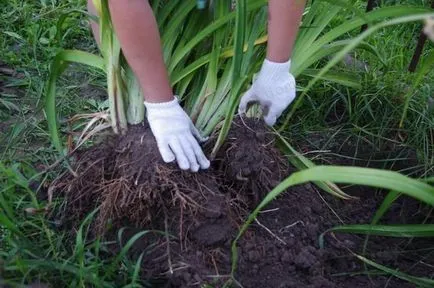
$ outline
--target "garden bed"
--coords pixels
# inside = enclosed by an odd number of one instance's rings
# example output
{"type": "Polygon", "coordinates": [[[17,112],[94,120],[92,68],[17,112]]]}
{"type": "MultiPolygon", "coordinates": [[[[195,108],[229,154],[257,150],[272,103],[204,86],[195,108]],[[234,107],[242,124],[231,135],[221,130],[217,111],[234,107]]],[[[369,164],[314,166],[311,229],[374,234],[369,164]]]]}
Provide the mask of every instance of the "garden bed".
{"type": "MultiPolygon", "coordinates": [[[[103,234],[108,238],[115,237],[120,227],[130,227],[123,231],[119,241],[122,247],[133,235],[141,231],[150,231],[135,242],[128,256],[136,260],[143,253],[142,278],[147,279],[157,287],[183,287],[198,286],[207,283],[219,288],[228,280],[231,269],[231,243],[249,213],[271,189],[295,170],[274,146],[274,137],[258,120],[236,120],[225,144],[210,170],[196,174],[179,171],[176,166],[162,163],[149,127],[142,125],[131,127],[126,136],[113,136],[77,156],[73,167],[79,177],[65,176],[54,182],[58,194],[66,197],[66,210],[62,212],[64,228],[74,227],[96,207],[100,207],[91,226],[93,235],[103,234]]],[[[235,278],[242,287],[386,287],[414,287],[403,281],[376,273],[370,278],[364,274],[365,268],[350,251],[361,254],[364,238],[352,235],[326,235],[325,249],[320,249],[317,238],[327,229],[340,224],[368,224],[382,200],[383,194],[370,189],[359,189],[354,200],[337,200],[310,184],[288,190],[264,210],[239,242],[239,261],[235,278]]],[[[370,237],[366,257],[384,265],[398,268],[403,272],[423,276],[434,274],[433,248],[427,240],[394,239],[381,237],[370,237]]],[[[386,222],[395,224],[431,222],[430,211],[418,202],[403,197],[384,218],[386,222]]],[[[119,252],[119,245],[112,245],[112,251],[119,252]]]]}

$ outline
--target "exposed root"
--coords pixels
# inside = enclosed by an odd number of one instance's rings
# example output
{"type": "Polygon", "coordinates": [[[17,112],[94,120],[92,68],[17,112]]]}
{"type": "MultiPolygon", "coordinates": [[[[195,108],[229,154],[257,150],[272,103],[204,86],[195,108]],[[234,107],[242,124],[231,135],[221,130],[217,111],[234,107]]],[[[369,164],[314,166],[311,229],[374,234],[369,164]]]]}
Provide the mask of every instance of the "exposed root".
{"type": "Polygon", "coordinates": [[[287,243],[274,233],[268,228],[264,225],[257,219],[255,219],[255,222],[262,228],[266,231],[272,236],[280,242],[285,245],[287,245],[287,243]]]}
{"type": "MultiPolygon", "coordinates": [[[[261,122],[245,119],[245,124],[237,123],[229,135],[229,139],[217,157],[213,168],[197,174],[181,171],[174,165],[168,165],[161,162],[156,143],[148,126],[132,126],[127,135],[108,138],[102,143],[82,153],[77,153],[77,158],[74,166],[77,176],[68,175],[59,179],[53,191],[63,194],[67,200],[65,215],[72,226],[77,225],[94,207],[100,207],[92,227],[93,234],[112,234],[115,229],[126,226],[149,230],[158,230],[164,232],[147,241],[140,239],[146,243],[156,243],[154,248],[146,254],[149,259],[143,261],[144,271],[152,275],[165,275],[164,277],[175,277],[182,270],[198,270],[203,268],[190,266],[189,262],[207,263],[207,274],[224,274],[230,271],[218,271],[221,265],[229,262],[229,255],[226,250],[219,248],[229,245],[233,235],[252,207],[288,173],[282,172],[288,168],[285,161],[273,146],[274,136],[266,130],[261,122]],[[205,253],[199,253],[191,259],[183,259],[182,254],[195,255],[200,247],[210,247],[205,253]],[[169,239],[169,235],[176,235],[178,239],[169,239]]],[[[197,274],[194,279],[188,280],[190,284],[200,280],[197,274]]],[[[143,247],[136,252],[142,254],[143,247]]]]}
{"type": "Polygon", "coordinates": [[[167,245],[166,249],[167,253],[167,258],[169,270],[170,275],[173,275],[174,272],[173,269],[171,255],[170,242],[169,231],[168,218],[168,214],[165,207],[163,207],[164,214],[165,218],[164,220],[165,230],[165,234],[167,245]]]}

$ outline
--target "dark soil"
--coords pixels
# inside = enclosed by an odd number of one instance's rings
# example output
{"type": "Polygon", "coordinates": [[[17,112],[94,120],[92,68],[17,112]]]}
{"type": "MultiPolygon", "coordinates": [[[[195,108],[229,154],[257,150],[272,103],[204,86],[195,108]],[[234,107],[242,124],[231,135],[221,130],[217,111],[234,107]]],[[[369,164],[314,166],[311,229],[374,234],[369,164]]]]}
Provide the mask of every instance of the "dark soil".
{"type": "MultiPolygon", "coordinates": [[[[118,228],[127,226],[120,247],[132,236],[141,230],[160,231],[148,233],[137,241],[129,257],[136,257],[144,252],[142,276],[159,287],[198,287],[206,282],[221,288],[230,273],[230,245],[246,216],[274,186],[294,171],[275,147],[274,138],[261,123],[253,120],[237,121],[233,126],[227,141],[210,170],[195,174],[179,171],[176,166],[163,164],[148,126],[132,126],[126,136],[112,137],[78,155],[73,167],[78,176],[65,176],[55,182],[57,195],[64,195],[67,201],[62,215],[65,228],[75,226],[95,207],[99,207],[92,231],[109,238],[116,234],[118,228]]],[[[290,189],[264,210],[239,243],[239,260],[236,279],[243,287],[412,287],[412,285],[386,275],[373,275],[370,280],[364,273],[364,267],[348,250],[360,253],[365,238],[351,235],[326,235],[325,249],[318,248],[318,236],[329,228],[344,223],[368,223],[382,200],[383,193],[367,189],[358,191],[359,200],[338,200],[319,190],[313,185],[308,184],[290,189]]],[[[434,248],[431,241],[393,239],[382,237],[371,237],[366,256],[380,263],[414,275],[434,277],[434,248]]],[[[403,196],[385,217],[384,223],[411,223],[432,222],[431,210],[403,196]]]]}

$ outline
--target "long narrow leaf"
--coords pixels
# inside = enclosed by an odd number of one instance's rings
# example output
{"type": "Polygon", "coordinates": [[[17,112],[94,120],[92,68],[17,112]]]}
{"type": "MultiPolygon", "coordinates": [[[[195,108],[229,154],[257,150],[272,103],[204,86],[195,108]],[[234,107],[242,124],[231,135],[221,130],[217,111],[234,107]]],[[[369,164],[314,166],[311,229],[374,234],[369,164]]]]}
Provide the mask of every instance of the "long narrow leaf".
{"type": "MultiPolygon", "coordinates": [[[[293,63],[291,63],[291,71],[294,75],[296,77],[304,70],[299,67],[322,50],[324,46],[329,45],[349,32],[367,23],[368,22],[361,18],[355,18],[344,23],[332,29],[323,35],[321,36],[310,45],[301,45],[301,49],[295,50],[293,54],[293,63]]],[[[425,14],[430,12],[430,9],[422,7],[400,6],[393,6],[391,7],[383,7],[372,11],[366,14],[366,18],[368,21],[384,21],[383,23],[388,23],[387,19],[393,17],[397,18],[407,16],[413,14],[425,14]]]]}
{"type": "Polygon", "coordinates": [[[295,102],[290,111],[286,117],[285,121],[281,128],[282,129],[288,125],[289,121],[294,114],[297,109],[301,104],[304,98],[307,94],[310,89],[316,84],[319,79],[344,58],[346,54],[352,50],[360,43],[369,36],[375,32],[383,28],[399,24],[417,21],[423,20],[429,17],[433,17],[434,13],[423,13],[425,14],[401,17],[380,23],[370,28],[351,41],[347,46],[334,56],[321,71],[314,79],[310,81],[305,90],[298,98],[295,102]]]}
{"type": "Polygon", "coordinates": [[[101,5],[102,11],[100,19],[101,51],[106,62],[107,74],[107,85],[109,100],[109,106],[111,122],[113,130],[116,133],[124,134],[127,130],[127,122],[126,109],[125,109],[127,98],[122,77],[121,64],[121,49],[119,41],[112,26],[111,17],[109,7],[108,0],[101,0],[101,5]]]}
{"type": "MultiPolygon", "coordinates": [[[[377,209],[371,222],[371,225],[376,225],[379,221],[384,215],[395,201],[401,196],[401,193],[400,193],[396,191],[392,191],[387,194],[387,195],[378,209],[377,209]]],[[[365,255],[366,251],[368,245],[369,235],[367,235],[364,241],[363,250],[363,255],[365,255]]]]}
{"type": "Polygon", "coordinates": [[[378,269],[394,276],[398,278],[415,284],[421,287],[427,288],[434,287],[434,280],[426,278],[412,276],[394,269],[392,269],[374,262],[364,257],[359,255],[355,255],[356,257],[365,263],[378,269]]]}
{"type": "Polygon", "coordinates": [[[232,88],[229,103],[224,122],[216,143],[211,154],[211,158],[214,158],[220,148],[225,140],[229,131],[239,100],[239,93],[244,84],[245,80],[241,75],[243,52],[246,34],[247,12],[247,0],[237,0],[236,15],[235,37],[234,54],[234,58],[232,64],[232,88]]]}
{"type": "Polygon", "coordinates": [[[426,58],[421,65],[420,69],[417,71],[417,75],[415,80],[413,83],[412,87],[409,91],[405,96],[405,103],[403,111],[399,125],[400,128],[402,128],[405,119],[407,115],[407,113],[412,96],[415,92],[424,78],[428,72],[432,71],[434,64],[434,52],[431,52],[427,58],[426,56],[426,58]]]}
{"type": "MultiPolygon", "coordinates": [[[[285,138],[280,135],[277,131],[276,134],[279,138],[280,142],[283,144],[282,147],[285,154],[288,158],[292,165],[294,165],[298,170],[303,170],[317,166],[312,161],[305,157],[296,150],[287,142],[285,138]]],[[[314,184],[324,191],[329,193],[334,196],[338,197],[342,199],[351,199],[352,197],[344,192],[335,184],[329,181],[315,181],[314,184]]]]}
{"type": "MultiPolygon", "coordinates": [[[[211,24],[201,31],[192,39],[181,49],[177,51],[173,56],[168,68],[169,73],[171,73],[183,58],[199,43],[204,39],[212,34],[216,30],[220,28],[227,23],[235,18],[235,14],[233,12],[215,21],[211,24]]],[[[249,12],[257,9],[265,5],[268,2],[265,0],[251,0],[246,8],[246,11],[249,12]]]]}
{"type": "MultiPolygon", "coordinates": [[[[358,74],[349,72],[333,71],[328,71],[327,73],[322,75],[319,79],[332,82],[349,87],[356,89],[360,89],[362,87],[361,82],[361,80],[358,74]]],[[[320,72],[320,70],[316,69],[306,69],[303,73],[304,76],[308,76],[313,78],[317,77],[320,72]]]]}
{"type": "Polygon", "coordinates": [[[410,238],[415,237],[434,237],[434,224],[414,224],[412,225],[349,225],[337,226],[332,228],[321,234],[319,239],[320,247],[324,248],[324,236],[329,233],[335,232],[342,233],[347,233],[369,235],[396,237],[410,238]]]}
{"type": "Polygon", "coordinates": [[[69,63],[74,63],[85,64],[105,71],[105,65],[103,60],[101,57],[85,52],[73,50],[66,50],[58,53],[52,63],[48,82],[47,83],[45,103],[45,113],[47,121],[51,140],[55,148],[63,155],[63,150],[59,135],[55,99],[56,101],[56,82],[60,76],[67,67],[69,63]]]}

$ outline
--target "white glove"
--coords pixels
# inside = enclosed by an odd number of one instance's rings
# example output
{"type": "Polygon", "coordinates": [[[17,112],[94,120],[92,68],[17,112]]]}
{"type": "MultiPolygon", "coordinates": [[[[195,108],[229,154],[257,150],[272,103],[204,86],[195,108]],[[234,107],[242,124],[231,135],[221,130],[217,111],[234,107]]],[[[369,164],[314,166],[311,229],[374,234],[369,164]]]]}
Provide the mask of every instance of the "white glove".
{"type": "Polygon", "coordinates": [[[296,93],[296,84],[293,75],[289,73],[291,62],[279,63],[272,62],[266,59],[263,64],[258,76],[253,82],[252,86],[244,95],[241,99],[239,107],[239,113],[241,114],[246,113],[246,111],[248,104],[255,102],[259,103],[265,116],[264,115],[264,120],[267,125],[273,126],[282,113],[291,103],[295,99],[296,93]]]}
{"type": "Polygon", "coordinates": [[[430,18],[425,19],[425,26],[423,31],[426,36],[432,41],[434,42],[434,17],[430,17],[430,18]]]}
{"type": "Polygon", "coordinates": [[[170,102],[158,103],[153,103],[145,102],[147,113],[147,118],[151,129],[156,139],[160,154],[161,154],[163,161],[167,163],[172,162],[176,159],[179,167],[183,170],[189,169],[193,172],[197,172],[200,168],[205,169],[209,168],[210,164],[197,141],[205,142],[207,138],[203,138],[188,116],[178,103],[178,99],[176,98],[170,102]]]}

